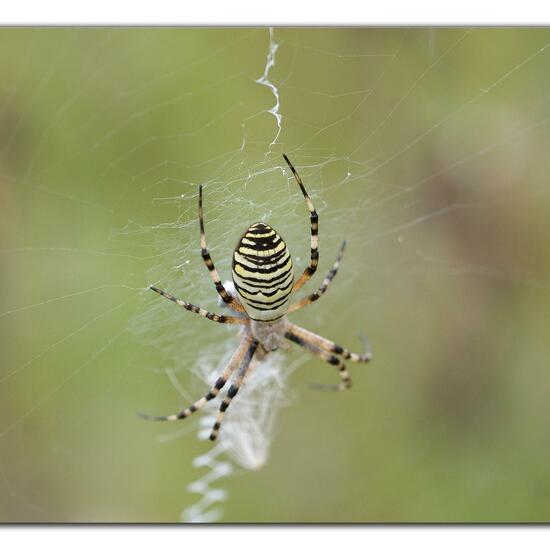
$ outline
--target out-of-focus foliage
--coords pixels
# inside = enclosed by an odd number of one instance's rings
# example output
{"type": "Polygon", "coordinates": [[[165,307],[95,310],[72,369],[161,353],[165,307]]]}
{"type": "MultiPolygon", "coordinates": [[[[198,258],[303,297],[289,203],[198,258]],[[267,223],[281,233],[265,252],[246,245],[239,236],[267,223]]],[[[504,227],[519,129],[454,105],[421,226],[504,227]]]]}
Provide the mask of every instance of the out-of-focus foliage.
{"type": "Polygon", "coordinates": [[[270,219],[287,240],[299,267],[304,267],[308,248],[308,214],[295,184],[281,171],[283,150],[295,161],[320,211],[321,266],[312,289],[330,266],[343,236],[349,242],[342,268],[326,297],[294,317],[297,322],[352,349],[360,347],[356,333],[367,333],[375,358],[369,366],[350,365],[355,387],[343,395],[308,391],[308,382],[335,380],[331,367],[312,359],[291,376],[289,389],[295,404],[279,412],[278,427],[266,467],[224,480],[229,496],[224,521],[281,522],[550,521],[550,436],[549,251],[550,29],[274,29],[271,45],[275,58],[261,84],[271,43],[268,29],[95,29],[0,29],[0,349],[0,521],[176,521],[193,499],[184,488],[200,475],[191,462],[211,444],[196,440],[197,418],[176,427],[144,423],[135,417],[137,409],[169,414],[184,404],[165,374],[171,371],[194,398],[206,390],[190,373],[202,354],[213,358],[232,331],[183,312],[142,290],[156,280],[181,297],[216,310],[216,295],[198,255],[197,183],[206,183],[207,227],[214,258],[226,278],[235,240],[250,222],[270,219]],[[162,445],[155,436],[182,428],[188,432],[162,445]]]}

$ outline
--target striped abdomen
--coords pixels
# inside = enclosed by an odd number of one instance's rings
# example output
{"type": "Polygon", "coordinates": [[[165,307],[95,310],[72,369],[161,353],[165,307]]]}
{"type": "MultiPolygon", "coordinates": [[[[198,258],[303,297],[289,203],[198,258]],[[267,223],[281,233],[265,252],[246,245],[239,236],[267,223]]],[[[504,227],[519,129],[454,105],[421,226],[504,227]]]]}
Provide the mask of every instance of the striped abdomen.
{"type": "Polygon", "coordinates": [[[273,321],[280,318],[286,313],[294,279],[292,261],[285,243],[279,234],[267,224],[259,222],[250,226],[239,242],[234,252],[232,274],[236,290],[246,311],[251,318],[258,321],[273,321]]]}

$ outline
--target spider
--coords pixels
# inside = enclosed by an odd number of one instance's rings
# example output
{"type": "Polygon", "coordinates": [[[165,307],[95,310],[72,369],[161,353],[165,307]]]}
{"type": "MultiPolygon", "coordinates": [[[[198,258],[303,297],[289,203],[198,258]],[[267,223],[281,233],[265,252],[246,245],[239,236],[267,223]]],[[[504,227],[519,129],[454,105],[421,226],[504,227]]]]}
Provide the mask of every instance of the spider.
{"type": "Polygon", "coordinates": [[[201,255],[219,295],[225,304],[236,312],[236,316],[213,313],[180,299],[152,285],[150,289],[187,310],[219,323],[238,324],[242,326],[240,343],[227,365],[215,383],[201,399],[178,413],[166,416],[153,416],[140,414],[143,418],[156,421],[174,421],[186,418],[204,406],[218,395],[232,374],[237,371],[235,378],[220,406],[218,415],[210,436],[212,442],[217,439],[226,410],[246,379],[252,359],[261,360],[280,347],[288,349],[291,341],[320,359],[336,367],[340,376],[340,383],[332,385],[315,385],[320,389],[344,390],[351,387],[351,379],[345,365],[338,356],[360,364],[371,360],[372,355],[370,350],[362,354],[352,352],[323,337],[291,323],[286,314],[294,312],[318,300],[326,291],[337,273],[347,241],[342,243],[335,262],[317,290],[293,304],[289,305],[290,296],[301,288],[315,273],[318,265],[318,215],[301,179],[287,155],[282,154],[293,174],[305,199],[310,214],[311,236],[311,252],[309,265],[295,282],[292,261],[285,242],[277,231],[264,222],[254,223],[246,230],[235,248],[232,265],[232,276],[237,296],[228,292],[222,283],[207,247],[204,225],[202,198],[202,184],[199,188],[198,214],[199,218],[201,255]]]}

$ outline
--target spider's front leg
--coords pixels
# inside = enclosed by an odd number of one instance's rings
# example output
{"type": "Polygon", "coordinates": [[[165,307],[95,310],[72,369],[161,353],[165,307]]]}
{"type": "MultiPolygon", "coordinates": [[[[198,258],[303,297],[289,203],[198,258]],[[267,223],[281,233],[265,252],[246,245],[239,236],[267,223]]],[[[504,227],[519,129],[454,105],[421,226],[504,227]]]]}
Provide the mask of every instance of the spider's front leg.
{"type": "Polygon", "coordinates": [[[237,368],[250,347],[252,341],[252,337],[244,337],[224,370],[213,386],[209,390],[206,395],[187,408],[175,414],[164,416],[155,416],[139,413],[139,416],[147,420],[160,421],[175,421],[186,418],[201,408],[205,406],[208,402],[216,397],[224,386],[231,375],[237,368]]]}
{"type": "Polygon", "coordinates": [[[368,363],[372,358],[372,352],[365,337],[365,345],[366,349],[364,353],[360,354],[351,351],[317,334],[296,325],[289,323],[287,331],[299,337],[317,347],[323,350],[337,355],[341,355],[344,359],[348,359],[353,362],[358,363],[368,363]]]}
{"type": "Polygon", "coordinates": [[[338,369],[341,381],[340,384],[332,385],[312,385],[316,389],[323,389],[342,390],[349,389],[352,384],[350,376],[343,362],[337,357],[319,348],[290,331],[286,333],[286,337],[290,340],[311,353],[320,359],[334,366],[338,369]]]}
{"type": "Polygon", "coordinates": [[[369,350],[362,354],[358,354],[350,351],[329,340],[296,325],[288,323],[285,337],[291,341],[297,344],[322,360],[337,367],[341,380],[340,384],[331,386],[315,385],[314,387],[318,389],[328,389],[343,390],[351,387],[351,379],[345,365],[336,355],[339,355],[354,362],[370,362],[373,353],[369,350]]]}
{"type": "Polygon", "coordinates": [[[230,387],[225,398],[223,399],[219,409],[219,413],[210,435],[210,440],[214,441],[218,437],[222,422],[226,412],[232,400],[237,394],[247,374],[250,364],[259,345],[257,341],[252,339],[250,342],[241,366],[233,383],[230,387]]]}

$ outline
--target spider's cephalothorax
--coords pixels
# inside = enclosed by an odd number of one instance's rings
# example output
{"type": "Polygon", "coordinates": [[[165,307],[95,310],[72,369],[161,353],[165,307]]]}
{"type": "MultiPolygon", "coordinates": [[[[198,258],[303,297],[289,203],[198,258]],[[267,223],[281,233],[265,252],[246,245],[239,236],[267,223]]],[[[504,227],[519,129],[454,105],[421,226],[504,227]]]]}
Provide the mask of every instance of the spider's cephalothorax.
{"type": "Polygon", "coordinates": [[[284,241],[276,231],[265,223],[259,222],[250,226],[240,240],[234,252],[232,268],[232,275],[235,288],[248,315],[254,321],[272,322],[278,320],[286,313],[294,279],[292,261],[288,250],[284,241]]]}
{"type": "Polygon", "coordinates": [[[222,300],[239,315],[235,316],[216,314],[177,298],[153,285],[151,289],[187,310],[219,323],[242,324],[241,342],[224,370],[205,396],[178,413],[166,416],[142,415],[150,420],[173,421],[188,417],[218,395],[231,375],[236,371],[234,381],[221,403],[218,416],[210,436],[211,441],[216,439],[226,410],[251,371],[250,366],[254,358],[258,362],[275,349],[292,342],[324,361],[336,367],[340,376],[340,383],[327,388],[341,390],[351,387],[351,380],[342,358],[355,362],[368,362],[371,358],[371,351],[358,355],[329,340],[291,323],[287,320],[286,313],[291,313],[319,299],[326,291],[338,270],[345,246],[344,241],[334,264],[317,290],[289,306],[290,295],[300,289],[316,271],[318,264],[318,215],[300,177],[286,155],[283,155],[303,194],[310,214],[311,235],[310,240],[310,262],[298,279],[294,281],[292,261],[284,241],[278,233],[267,224],[259,222],[250,226],[240,240],[234,252],[232,273],[237,296],[231,295],[223,285],[208,251],[204,227],[202,201],[202,186],[199,187],[199,218],[201,254],[218,293],[222,300]]]}

